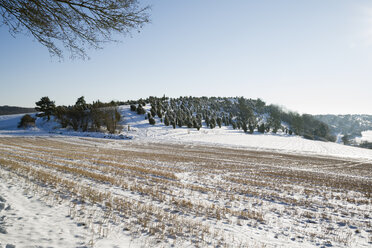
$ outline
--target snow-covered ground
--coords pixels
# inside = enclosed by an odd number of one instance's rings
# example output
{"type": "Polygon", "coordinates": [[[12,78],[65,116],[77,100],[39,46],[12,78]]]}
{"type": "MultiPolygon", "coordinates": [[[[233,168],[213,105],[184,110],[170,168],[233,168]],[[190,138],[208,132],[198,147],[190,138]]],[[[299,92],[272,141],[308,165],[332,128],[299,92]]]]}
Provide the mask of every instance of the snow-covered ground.
{"type": "Polygon", "coordinates": [[[355,138],[356,142],[359,144],[363,142],[372,142],[372,130],[370,130],[362,132],[362,137],[359,137],[355,138]]]}
{"type": "Polygon", "coordinates": [[[61,129],[57,122],[38,119],[35,127],[28,129],[17,129],[18,124],[22,115],[0,116],[0,247],[87,247],[182,247],[205,246],[213,247],[217,245],[236,247],[367,247],[372,243],[371,175],[372,150],[346,146],[337,143],[314,141],[284,134],[246,134],[242,131],[226,127],[211,129],[204,127],[199,131],[194,129],[165,127],[157,117],[155,126],[149,125],[144,115],[139,115],[129,110],[129,106],[121,106],[123,129],[120,134],[84,133],[61,129]]]}
{"type": "MultiPolygon", "coordinates": [[[[129,106],[120,106],[119,109],[124,118],[122,122],[123,128],[121,134],[112,135],[108,134],[87,132],[86,133],[60,129],[58,123],[52,121],[47,122],[38,117],[36,127],[24,130],[17,128],[19,122],[22,115],[18,115],[0,116],[0,136],[61,136],[61,135],[105,138],[124,139],[131,139],[155,142],[163,142],[186,143],[210,145],[258,150],[271,150],[283,152],[329,156],[367,160],[372,161],[372,150],[365,149],[329,142],[316,141],[308,140],[298,136],[292,136],[281,133],[275,134],[263,134],[256,132],[253,134],[246,134],[241,130],[235,130],[231,127],[226,127],[211,129],[204,126],[200,131],[183,127],[174,129],[170,126],[166,127],[157,117],[155,126],[149,124],[144,115],[138,115],[134,112],[130,111],[129,106]]],[[[372,131],[365,131],[361,140],[372,140],[372,131]]]]}

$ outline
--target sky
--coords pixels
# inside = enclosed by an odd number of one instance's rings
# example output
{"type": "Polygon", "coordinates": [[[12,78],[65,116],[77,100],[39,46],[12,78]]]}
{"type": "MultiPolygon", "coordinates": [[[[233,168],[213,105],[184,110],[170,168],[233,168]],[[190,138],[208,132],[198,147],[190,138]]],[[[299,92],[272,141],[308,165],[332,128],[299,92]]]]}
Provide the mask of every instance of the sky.
{"type": "Polygon", "coordinates": [[[29,35],[19,34],[12,38],[5,25],[0,26],[0,105],[32,107],[42,96],[48,96],[58,105],[73,105],[78,97],[85,96],[86,102],[118,100],[122,101],[153,96],[243,96],[249,98],[260,98],[269,104],[277,104],[299,113],[322,114],[372,114],[372,0],[315,0],[309,1],[287,0],[234,0],[230,1],[214,0],[168,0],[140,1],[142,5],[151,4],[151,22],[138,32],[133,32],[131,36],[116,37],[121,42],[105,44],[104,49],[88,50],[89,60],[70,59],[67,52],[63,61],[50,56],[47,49],[37,42],[29,35]]]}

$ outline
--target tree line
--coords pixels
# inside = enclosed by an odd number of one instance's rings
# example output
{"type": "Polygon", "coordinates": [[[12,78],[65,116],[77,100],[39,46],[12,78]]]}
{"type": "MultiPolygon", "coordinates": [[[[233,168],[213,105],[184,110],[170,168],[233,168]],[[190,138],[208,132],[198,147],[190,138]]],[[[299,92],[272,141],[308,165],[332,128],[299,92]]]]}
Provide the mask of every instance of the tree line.
{"type": "Polygon", "coordinates": [[[52,116],[59,122],[62,128],[71,128],[76,131],[80,131],[84,132],[89,131],[104,131],[106,130],[110,133],[114,133],[121,129],[119,123],[122,117],[118,111],[117,102],[104,103],[99,101],[99,100],[90,104],[86,103],[84,96],[78,98],[75,104],[70,106],[56,106],[54,101],[50,100],[47,96],[41,98],[36,104],[35,109],[40,112],[36,116],[46,118],[48,122],[52,116]]]}
{"type": "Polygon", "coordinates": [[[328,125],[310,115],[306,114],[301,115],[295,112],[288,112],[275,105],[268,105],[260,99],[248,99],[241,97],[228,98],[224,97],[191,97],[169,98],[164,96],[160,98],[154,97],[132,101],[122,102],[122,104],[129,104],[131,110],[143,115],[152,125],[156,124],[155,119],[156,115],[165,126],[171,126],[174,128],[180,127],[195,128],[198,130],[204,126],[212,129],[217,127],[230,126],[234,129],[241,130],[251,134],[255,132],[266,133],[270,132],[276,133],[280,130],[290,135],[294,134],[302,136],[308,139],[330,141],[335,141],[335,137],[330,132],[328,125]],[[143,107],[148,103],[151,107],[150,111],[146,111],[143,107]]]}
{"type": "Polygon", "coordinates": [[[149,124],[155,125],[157,119],[166,126],[170,126],[174,128],[187,127],[199,130],[203,127],[208,128],[220,128],[223,126],[229,126],[236,130],[241,130],[246,133],[251,134],[255,132],[264,133],[276,133],[280,131],[289,135],[298,135],[308,139],[328,141],[335,141],[335,137],[331,133],[328,125],[321,121],[316,119],[311,115],[285,111],[277,105],[267,105],[262,99],[248,99],[241,97],[181,97],[177,98],[159,97],[151,97],[144,99],[134,100],[123,102],[115,102],[103,103],[99,101],[87,104],[83,96],[78,98],[75,104],[70,106],[56,106],[54,102],[47,97],[42,97],[36,104],[36,110],[40,112],[37,116],[46,118],[49,122],[52,116],[60,123],[62,128],[71,128],[76,131],[107,131],[111,133],[117,132],[120,128],[119,123],[122,117],[118,111],[117,105],[130,105],[130,109],[148,120],[149,124]],[[144,107],[147,105],[151,106],[149,110],[144,107]]]}

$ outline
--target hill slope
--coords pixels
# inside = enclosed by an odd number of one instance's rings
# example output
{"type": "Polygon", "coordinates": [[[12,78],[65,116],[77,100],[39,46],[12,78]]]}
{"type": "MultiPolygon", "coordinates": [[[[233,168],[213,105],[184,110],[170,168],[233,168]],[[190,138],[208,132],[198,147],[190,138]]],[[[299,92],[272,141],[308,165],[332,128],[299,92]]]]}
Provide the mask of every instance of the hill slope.
{"type": "MultiPolygon", "coordinates": [[[[345,157],[357,159],[372,160],[372,151],[365,149],[344,146],[330,142],[324,142],[305,139],[300,136],[290,135],[288,131],[293,127],[283,120],[280,122],[281,128],[274,133],[272,131],[268,132],[262,133],[256,128],[251,132],[246,132],[232,125],[226,125],[222,123],[220,128],[218,124],[212,128],[207,123],[205,118],[198,120],[199,128],[188,128],[186,124],[180,127],[177,122],[176,129],[171,125],[167,126],[164,124],[167,111],[161,114],[162,118],[157,115],[151,116],[155,121],[155,125],[150,125],[148,118],[154,105],[147,103],[142,107],[147,114],[139,114],[135,111],[131,111],[131,105],[124,105],[117,107],[121,117],[120,125],[122,126],[122,130],[115,134],[110,134],[102,132],[87,132],[75,131],[70,127],[62,128],[58,120],[54,118],[49,122],[41,118],[37,118],[35,127],[28,129],[22,129],[16,128],[22,115],[9,115],[0,117],[0,137],[8,136],[76,136],[121,139],[133,139],[145,142],[156,142],[198,144],[214,145],[228,147],[243,148],[253,150],[264,150],[279,151],[297,154],[313,154],[325,156],[330,156],[345,157]]],[[[213,98],[212,101],[216,103],[220,102],[222,106],[214,105],[203,105],[209,107],[211,116],[215,115],[216,119],[220,116],[225,117],[225,122],[238,122],[241,116],[236,116],[239,110],[234,110],[234,104],[239,100],[227,99],[231,103],[230,108],[232,115],[227,115],[226,99],[213,98]]],[[[270,121],[271,116],[265,111],[258,115],[256,106],[253,109],[256,116],[257,125],[261,123],[268,124],[270,121]]],[[[174,103],[177,107],[167,110],[170,112],[176,112],[178,106],[181,110],[188,101],[182,98],[182,104],[174,103]]],[[[194,121],[198,117],[194,114],[199,110],[195,110],[190,120],[194,121]]],[[[183,112],[195,108],[195,105],[191,106],[187,103],[188,110],[184,109],[183,112]]],[[[257,103],[257,100],[249,100],[245,103],[257,103]]],[[[200,108],[198,109],[205,113],[207,109],[200,108]]],[[[200,100],[210,101],[211,100],[201,98],[200,100]]],[[[293,115],[295,118],[300,117],[297,115],[293,115]]],[[[265,109],[270,110],[271,106],[265,109]]],[[[190,117],[186,116],[185,121],[190,117]]],[[[170,106],[172,102],[168,101],[170,106]]],[[[181,111],[180,115],[184,115],[181,111]]]]}
{"type": "Polygon", "coordinates": [[[35,109],[33,108],[26,108],[22,107],[10,106],[4,105],[6,106],[0,106],[0,115],[8,115],[17,114],[30,113],[35,112],[35,109]]]}

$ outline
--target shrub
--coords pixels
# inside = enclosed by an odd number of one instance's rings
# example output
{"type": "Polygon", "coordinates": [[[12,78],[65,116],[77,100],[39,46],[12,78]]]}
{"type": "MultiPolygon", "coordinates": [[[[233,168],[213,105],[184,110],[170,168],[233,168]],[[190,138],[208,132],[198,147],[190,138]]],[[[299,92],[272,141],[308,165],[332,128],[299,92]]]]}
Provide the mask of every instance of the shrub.
{"type": "Polygon", "coordinates": [[[143,105],[138,105],[137,110],[137,114],[141,115],[146,113],[145,109],[141,106],[143,105]]]}
{"type": "Polygon", "coordinates": [[[157,111],[157,116],[160,118],[164,117],[163,116],[163,114],[160,108],[158,108],[157,111]]]}
{"type": "Polygon", "coordinates": [[[183,123],[181,119],[177,119],[178,126],[181,127],[182,127],[183,123]]]}
{"type": "Polygon", "coordinates": [[[187,122],[187,126],[188,128],[192,128],[193,126],[193,124],[191,120],[188,120],[187,122]]]}
{"type": "Polygon", "coordinates": [[[233,129],[236,129],[237,127],[236,123],[234,121],[232,124],[233,129]]]}
{"type": "Polygon", "coordinates": [[[110,107],[104,109],[104,124],[105,124],[108,131],[113,134],[114,133],[115,133],[118,128],[119,131],[121,127],[118,124],[121,119],[121,116],[116,107],[110,107]]]}
{"type": "Polygon", "coordinates": [[[32,117],[28,114],[24,115],[21,119],[20,124],[19,122],[18,128],[26,128],[31,126],[35,126],[35,121],[36,119],[32,117]]]}
{"type": "Polygon", "coordinates": [[[136,105],[132,104],[130,106],[130,110],[134,112],[138,109],[137,108],[136,105]]]}
{"type": "Polygon", "coordinates": [[[265,126],[262,122],[262,124],[258,126],[258,130],[260,133],[264,133],[265,131],[265,126]]]}
{"type": "Polygon", "coordinates": [[[156,115],[156,109],[155,108],[151,108],[151,110],[150,111],[152,116],[155,117],[156,115]]]}
{"type": "Polygon", "coordinates": [[[314,136],[310,134],[306,133],[302,136],[306,139],[313,140],[314,140],[314,136]]]}
{"type": "Polygon", "coordinates": [[[216,121],[217,121],[217,125],[218,125],[220,129],[222,125],[222,120],[219,116],[216,121]]]}
{"type": "Polygon", "coordinates": [[[154,123],[156,123],[154,118],[152,117],[150,117],[149,120],[149,124],[154,125],[156,124],[154,123]]]}
{"type": "Polygon", "coordinates": [[[253,134],[254,130],[254,126],[250,124],[248,128],[249,128],[249,133],[252,134],[253,134]]]}
{"type": "Polygon", "coordinates": [[[372,149],[372,142],[368,142],[366,141],[362,143],[361,142],[360,147],[365,148],[372,149]]]}
{"type": "Polygon", "coordinates": [[[242,128],[245,133],[248,131],[248,128],[246,123],[244,121],[242,124],[242,128]]]}
{"type": "Polygon", "coordinates": [[[166,115],[164,121],[165,126],[169,126],[170,124],[169,120],[168,115],[166,115]]]}

